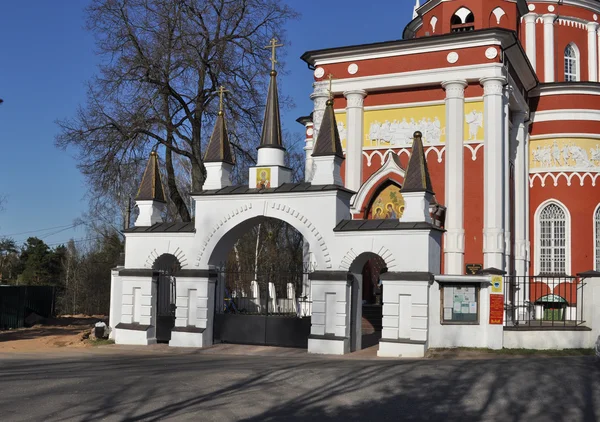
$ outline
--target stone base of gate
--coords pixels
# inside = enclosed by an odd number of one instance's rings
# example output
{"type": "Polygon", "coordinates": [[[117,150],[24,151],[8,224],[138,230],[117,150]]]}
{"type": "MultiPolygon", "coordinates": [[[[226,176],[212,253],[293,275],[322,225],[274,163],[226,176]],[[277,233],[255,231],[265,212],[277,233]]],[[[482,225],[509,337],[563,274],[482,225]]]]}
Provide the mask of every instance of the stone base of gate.
{"type": "Polygon", "coordinates": [[[324,336],[312,335],[308,337],[308,353],[321,354],[342,355],[350,352],[350,343],[349,338],[323,335],[324,336]]]}
{"type": "Polygon", "coordinates": [[[155,327],[151,325],[145,325],[134,323],[129,324],[125,323],[118,323],[115,328],[115,334],[114,339],[116,344],[127,345],[147,345],[156,344],[155,327]]]}
{"type": "Polygon", "coordinates": [[[380,339],[378,353],[377,351],[377,356],[382,357],[424,357],[426,350],[426,343],[414,341],[397,339],[380,339]]]}
{"type": "Polygon", "coordinates": [[[212,341],[208,341],[206,337],[208,333],[203,328],[191,327],[174,327],[171,333],[171,339],[169,342],[169,346],[176,347],[185,347],[200,348],[212,345],[212,341]]]}

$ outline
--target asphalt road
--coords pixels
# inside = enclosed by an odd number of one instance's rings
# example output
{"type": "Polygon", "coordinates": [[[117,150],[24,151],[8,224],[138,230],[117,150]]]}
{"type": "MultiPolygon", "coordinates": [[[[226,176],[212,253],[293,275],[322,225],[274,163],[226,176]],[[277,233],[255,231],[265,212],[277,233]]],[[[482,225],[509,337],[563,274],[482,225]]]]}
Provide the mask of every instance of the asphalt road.
{"type": "Polygon", "coordinates": [[[142,353],[138,351],[104,351],[104,352],[53,355],[43,359],[38,356],[0,355],[0,421],[188,420],[199,421],[410,421],[414,420],[467,421],[489,420],[508,421],[600,421],[600,364],[592,357],[537,358],[482,360],[397,360],[393,361],[349,360],[303,356],[297,357],[223,356],[198,353],[142,353]]]}

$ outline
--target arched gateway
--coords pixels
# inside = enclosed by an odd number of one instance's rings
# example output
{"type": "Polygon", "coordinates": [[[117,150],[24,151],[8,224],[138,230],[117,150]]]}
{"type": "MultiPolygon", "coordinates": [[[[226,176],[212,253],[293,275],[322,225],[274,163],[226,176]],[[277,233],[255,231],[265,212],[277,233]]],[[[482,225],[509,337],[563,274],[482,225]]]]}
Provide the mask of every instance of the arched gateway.
{"type": "Polygon", "coordinates": [[[344,157],[331,97],[327,102],[310,162],[312,180],[301,183],[291,183],[291,170],[284,165],[285,149],[282,144],[275,70],[272,70],[263,130],[256,166],[250,168],[248,186],[231,186],[230,176],[234,163],[227,135],[224,113],[220,112],[204,158],[207,176],[203,191],[190,194],[196,204],[194,223],[162,223],[161,214],[164,197],[156,153],[151,154],[136,200],[140,212],[134,227],[126,232],[125,266],[113,271],[110,322],[115,340],[118,344],[149,344],[157,341],[157,296],[160,292],[160,271],[153,267],[153,257],[169,254],[178,260],[174,308],[174,319],[169,342],[172,346],[204,347],[223,339],[223,318],[224,300],[232,300],[232,293],[225,291],[226,280],[218,267],[224,261],[237,239],[251,227],[266,219],[280,220],[290,225],[301,234],[310,251],[311,262],[310,271],[303,275],[302,294],[310,304],[300,302],[296,283],[284,291],[269,279],[254,278],[250,288],[241,293],[236,306],[243,303],[247,314],[253,308],[257,315],[290,314],[287,304],[293,296],[296,317],[304,317],[304,328],[297,329],[310,352],[341,354],[360,348],[360,333],[364,287],[355,282],[360,277],[376,277],[383,288],[379,290],[380,325],[379,356],[422,356],[427,348],[427,313],[420,308],[428,306],[428,292],[432,275],[439,272],[441,229],[432,223],[429,210],[433,195],[420,132],[415,133],[411,157],[400,189],[403,200],[403,212],[388,219],[351,220],[351,205],[356,193],[343,187],[340,170],[344,157]]]}

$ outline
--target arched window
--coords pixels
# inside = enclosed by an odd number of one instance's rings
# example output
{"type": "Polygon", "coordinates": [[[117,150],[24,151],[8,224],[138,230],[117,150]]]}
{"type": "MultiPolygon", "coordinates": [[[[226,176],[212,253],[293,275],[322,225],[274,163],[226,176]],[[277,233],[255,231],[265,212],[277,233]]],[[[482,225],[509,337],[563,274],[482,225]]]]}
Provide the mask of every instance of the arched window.
{"type": "Polygon", "coordinates": [[[564,74],[566,82],[575,81],[579,81],[579,75],[578,50],[574,44],[570,44],[565,48],[564,57],[564,74]]]}
{"type": "Polygon", "coordinates": [[[370,204],[367,214],[367,219],[399,219],[402,215],[404,211],[404,199],[401,193],[400,186],[389,179],[379,190],[370,204]]]}
{"type": "Polygon", "coordinates": [[[473,13],[468,9],[464,7],[460,7],[454,14],[451,19],[451,32],[461,32],[474,30],[474,21],[475,21],[473,13]]]}
{"type": "Polygon", "coordinates": [[[566,274],[568,269],[569,258],[569,228],[567,214],[564,208],[556,202],[551,202],[538,209],[537,217],[537,268],[540,274],[566,274]]]}
{"type": "Polygon", "coordinates": [[[595,227],[595,270],[600,272],[600,207],[599,205],[596,211],[594,219],[595,227]]]}

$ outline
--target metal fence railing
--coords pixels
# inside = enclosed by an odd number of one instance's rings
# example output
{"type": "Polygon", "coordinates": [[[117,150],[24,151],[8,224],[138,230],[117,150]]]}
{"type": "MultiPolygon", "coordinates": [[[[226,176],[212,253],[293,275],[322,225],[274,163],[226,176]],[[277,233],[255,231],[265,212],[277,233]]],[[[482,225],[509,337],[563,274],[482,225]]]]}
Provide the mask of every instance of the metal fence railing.
{"type": "Polygon", "coordinates": [[[55,307],[55,287],[51,286],[6,286],[0,285],[0,330],[20,328],[24,327],[26,318],[33,312],[45,318],[54,315],[55,307]]]}
{"type": "Polygon", "coordinates": [[[584,292],[585,282],[577,277],[562,275],[540,275],[538,276],[505,276],[504,281],[505,310],[506,314],[505,325],[516,327],[566,327],[576,327],[584,324],[583,314],[584,292]]]}

